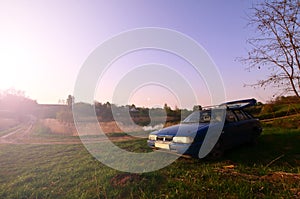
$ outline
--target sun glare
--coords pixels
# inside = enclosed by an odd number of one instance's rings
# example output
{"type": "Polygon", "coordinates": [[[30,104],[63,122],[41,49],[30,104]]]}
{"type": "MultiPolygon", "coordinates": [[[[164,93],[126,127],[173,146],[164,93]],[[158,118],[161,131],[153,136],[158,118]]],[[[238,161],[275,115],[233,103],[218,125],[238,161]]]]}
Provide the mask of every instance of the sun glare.
{"type": "Polygon", "coordinates": [[[23,49],[16,45],[11,45],[8,47],[3,45],[0,49],[0,88],[2,89],[21,86],[24,82],[24,77],[30,72],[28,67],[27,67],[30,60],[30,52],[26,51],[26,49],[23,49]]]}

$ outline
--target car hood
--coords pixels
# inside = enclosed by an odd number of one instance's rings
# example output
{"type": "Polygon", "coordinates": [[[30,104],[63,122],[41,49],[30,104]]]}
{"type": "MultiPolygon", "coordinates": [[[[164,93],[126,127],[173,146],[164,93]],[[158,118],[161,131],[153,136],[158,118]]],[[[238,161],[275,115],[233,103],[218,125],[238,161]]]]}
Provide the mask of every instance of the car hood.
{"type": "MultiPolygon", "coordinates": [[[[180,124],[164,128],[158,131],[153,132],[150,134],[154,134],[158,136],[166,136],[170,137],[171,136],[173,137],[177,135],[178,136],[195,136],[195,134],[201,130],[207,129],[209,125],[209,123],[199,123],[201,124],[195,123],[182,123],[180,124]]],[[[205,132],[207,131],[202,131],[205,132]]]]}

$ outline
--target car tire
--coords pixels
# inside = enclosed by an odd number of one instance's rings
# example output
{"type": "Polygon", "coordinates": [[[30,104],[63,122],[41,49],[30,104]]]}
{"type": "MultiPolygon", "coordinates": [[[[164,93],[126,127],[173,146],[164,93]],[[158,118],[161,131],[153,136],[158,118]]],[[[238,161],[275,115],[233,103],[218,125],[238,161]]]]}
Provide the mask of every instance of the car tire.
{"type": "Polygon", "coordinates": [[[207,155],[208,159],[214,160],[219,159],[223,156],[224,152],[224,150],[219,142],[217,143],[216,144],[212,150],[208,155],[208,157],[207,155]]]}
{"type": "Polygon", "coordinates": [[[251,146],[256,146],[258,143],[258,138],[256,137],[255,137],[251,138],[251,140],[247,143],[251,146]]]}

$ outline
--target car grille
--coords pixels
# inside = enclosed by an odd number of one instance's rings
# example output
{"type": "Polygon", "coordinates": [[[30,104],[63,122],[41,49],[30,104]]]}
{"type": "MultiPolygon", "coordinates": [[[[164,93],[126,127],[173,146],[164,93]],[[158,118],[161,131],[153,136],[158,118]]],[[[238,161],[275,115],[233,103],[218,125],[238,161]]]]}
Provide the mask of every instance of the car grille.
{"type": "Polygon", "coordinates": [[[173,137],[171,136],[158,136],[157,139],[159,141],[172,141],[173,139],[173,137]]]}

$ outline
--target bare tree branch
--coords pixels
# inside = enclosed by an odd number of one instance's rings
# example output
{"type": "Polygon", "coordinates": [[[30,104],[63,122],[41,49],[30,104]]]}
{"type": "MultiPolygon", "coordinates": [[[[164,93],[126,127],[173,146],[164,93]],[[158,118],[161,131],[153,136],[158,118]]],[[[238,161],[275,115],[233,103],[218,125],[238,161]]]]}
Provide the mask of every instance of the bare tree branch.
{"type": "Polygon", "coordinates": [[[248,22],[248,26],[253,27],[255,31],[254,37],[248,39],[247,42],[250,45],[251,49],[246,57],[238,58],[241,62],[248,65],[246,68],[247,70],[260,69],[264,67],[270,70],[270,75],[265,78],[266,79],[259,80],[255,83],[249,85],[255,87],[263,87],[272,86],[277,88],[285,93],[288,92],[293,93],[300,98],[300,12],[300,0],[275,0],[269,1],[265,0],[263,3],[259,3],[253,6],[252,12],[249,16],[248,22]]]}

